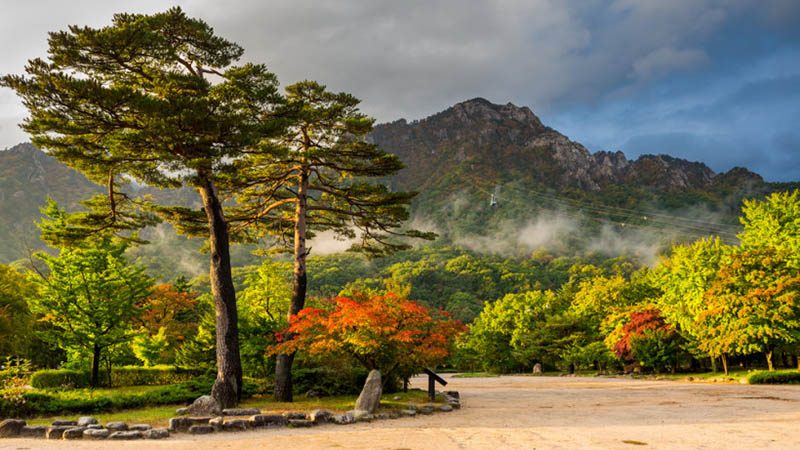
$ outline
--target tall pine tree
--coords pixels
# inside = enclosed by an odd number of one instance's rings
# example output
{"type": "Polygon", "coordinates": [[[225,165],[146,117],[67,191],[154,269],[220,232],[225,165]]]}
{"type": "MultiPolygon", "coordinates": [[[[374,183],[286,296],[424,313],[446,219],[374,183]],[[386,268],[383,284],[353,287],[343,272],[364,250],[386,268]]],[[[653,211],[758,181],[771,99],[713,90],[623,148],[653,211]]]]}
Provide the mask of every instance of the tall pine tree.
{"type": "Polygon", "coordinates": [[[210,277],[216,312],[217,378],[211,394],[224,407],[234,406],[240,398],[242,371],[239,352],[236,299],[231,273],[229,223],[233,218],[225,213],[223,192],[229,186],[232,164],[249,148],[277,129],[270,116],[279,97],[276,78],[262,65],[231,66],[243,53],[241,46],[217,36],[205,22],[187,17],[178,7],[155,15],[115,14],[112,25],[101,28],[71,26],[68,31],[50,33],[48,59],[32,59],[26,67],[27,75],[4,76],[1,83],[17,91],[31,114],[22,127],[31,134],[36,145],[97,181],[102,177],[110,186],[106,200],[96,200],[88,228],[119,225],[118,200],[126,198],[118,193],[117,182],[123,175],[145,184],[162,188],[192,187],[198,193],[203,209],[158,205],[156,210],[181,233],[206,238],[210,255],[210,277]]]}
{"type": "MultiPolygon", "coordinates": [[[[324,86],[312,81],[304,81],[286,87],[286,110],[281,114],[291,122],[282,138],[264,143],[238,162],[243,189],[237,198],[239,215],[250,219],[237,224],[237,229],[253,238],[266,234],[273,237],[276,250],[293,252],[293,284],[289,316],[295,315],[304,307],[307,288],[306,260],[311,250],[306,241],[321,232],[332,231],[337,238],[357,240],[351,249],[374,256],[408,248],[408,244],[397,237],[433,238],[433,234],[400,229],[408,217],[408,204],[415,194],[407,192],[394,192],[376,180],[394,174],[403,167],[399,159],[365,140],[365,135],[371,131],[374,120],[358,110],[359,100],[349,94],[329,92],[324,86]]],[[[274,398],[279,401],[292,401],[291,367],[295,356],[291,354],[277,354],[274,398]]]]}

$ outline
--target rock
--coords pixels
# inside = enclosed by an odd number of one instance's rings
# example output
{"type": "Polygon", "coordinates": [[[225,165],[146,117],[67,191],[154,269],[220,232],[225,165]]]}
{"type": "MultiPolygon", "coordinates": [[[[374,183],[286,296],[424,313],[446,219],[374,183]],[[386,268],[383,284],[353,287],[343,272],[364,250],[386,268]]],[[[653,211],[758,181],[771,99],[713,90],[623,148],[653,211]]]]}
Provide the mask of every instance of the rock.
{"type": "Polygon", "coordinates": [[[532,373],[535,374],[542,374],[543,372],[541,363],[536,363],[533,367],[532,373]]]}
{"type": "Polygon", "coordinates": [[[68,429],[63,432],[62,437],[65,440],[74,440],[83,438],[83,434],[86,428],[82,426],[80,427],[75,427],[68,429]]]}
{"type": "Polygon", "coordinates": [[[125,422],[121,422],[117,421],[118,422],[109,422],[106,424],[106,428],[112,432],[121,431],[126,431],[129,429],[127,424],[125,422]]]}
{"type": "Polygon", "coordinates": [[[144,434],[139,431],[118,431],[111,433],[108,437],[109,440],[135,440],[144,438],[144,434]]]}
{"type": "Polygon", "coordinates": [[[98,424],[91,424],[85,427],[88,429],[103,429],[104,427],[102,425],[98,424]]]}
{"type": "Polygon", "coordinates": [[[111,431],[107,429],[95,429],[91,428],[87,429],[83,432],[83,438],[90,440],[100,440],[108,438],[111,433],[111,431]]]}
{"type": "Polygon", "coordinates": [[[223,422],[224,422],[224,417],[220,416],[216,417],[209,420],[208,424],[212,426],[215,430],[216,431],[221,431],[223,422]]]}
{"type": "Polygon", "coordinates": [[[292,428],[301,428],[310,427],[314,424],[309,420],[303,419],[291,419],[289,420],[288,421],[288,426],[292,428]]]}
{"type": "Polygon", "coordinates": [[[305,397],[310,398],[320,398],[324,395],[321,392],[313,390],[309,390],[309,391],[305,393],[305,397]]]}
{"type": "Polygon", "coordinates": [[[460,400],[460,395],[458,391],[444,391],[443,394],[447,396],[455,399],[460,400]]]}
{"type": "Polygon", "coordinates": [[[440,406],[439,406],[438,410],[442,412],[449,412],[453,411],[454,408],[452,406],[448,405],[442,405],[440,406]]]}
{"type": "Polygon", "coordinates": [[[395,419],[399,417],[399,416],[397,412],[393,410],[388,410],[390,411],[383,411],[375,414],[374,417],[377,420],[384,420],[395,419]]]}
{"type": "Polygon", "coordinates": [[[355,423],[355,418],[351,411],[343,414],[333,415],[332,418],[333,423],[343,425],[355,423]]]}
{"type": "Polygon", "coordinates": [[[191,425],[187,417],[174,417],[169,419],[169,423],[168,428],[170,432],[183,432],[188,430],[191,425]]]}
{"type": "Polygon", "coordinates": [[[433,413],[434,412],[434,408],[430,406],[422,406],[422,407],[418,409],[418,413],[428,415],[433,413]]]}
{"type": "Polygon", "coordinates": [[[353,419],[357,422],[371,422],[375,417],[371,412],[361,409],[353,409],[353,419]]]}
{"type": "Polygon", "coordinates": [[[72,427],[77,426],[77,421],[71,420],[55,420],[52,422],[52,426],[70,426],[72,427]]]}
{"type": "Polygon", "coordinates": [[[395,396],[391,399],[393,399],[393,401],[398,401],[402,399],[403,398],[399,396],[395,396]]]}
{"type": "Polygon", "coordinates": [[[261,414],[252,416],[249,420],[253,427],[280,427],[284,426],[288,423],[288,419],[283,415],[259,415],[261,414]]]}
{"type": "Polygon", "coordinates": [[[410,403],[406,405],[406,409],[409,410],[414,411],[416,412],[418,408],[417,407],[415,404],[410,403]]]}
{"type": "Polygon", "coordinates": [[[19,437],[36,438],[43,438],[46,436],[47,426],[25,426],[20,430],[19,437]]]}
{"type": "Polygon", "coordinates": [[[170,434],[168,430],[164,428],[154,428],[156,429],[151,429],[144,432],[145,438],[150,439],[163,439],[168,438],[170,434]]]}
{"type": "Polygon", "coordinates": [[[129,426],[128,425],[128,430],[133,431],[139,431],[143,432],[151,430],[151,426],[147,424],[134,424],[129,426]]]}
{"type": "Polygon", "coordinates": [[[196,399],[188,408],[188,413],[192,416],[217,416],[222,415],[222,409],[217,401],[212,396],[205,395],[196,399]]]}
{"type": "Polygon", "coordinates": [[[308,416],[308,419],[314,423],[317,424],[327,423],[331,421],[333,415],[330,411],[322,409],[312,411],[308,416]]]}
{"type": "Polygon", "coordinates": [[[85,427],[92,424],[97,424],[99,423],[97,419],[93,417],[89,416],[83,416],[78,419],[76,424],[81,427],[85,427]]]}
{"type": "Polygon", "coordinates": [[[371,370],[368,375],[367,379],[356,402],[355,409],[357,411],[364,411],[368,414],[373,414],[379,409],[382,390],[381,373],[377,370],[371,370]]]}
{"type": "Polygon", "coordinates": [[[222,414],[226,416],[250,416],[259,414],[262,412],[256,408],[229,408],[222,410],[222,414]]]}
{"type": "Polygon", "coordinates": [[[400,413],[401,416],[409,417],[413,417],[417,415],[417,411],[416,410],[404,409],[406,410],[401,410],[400,413]]]}
{"type": "Polygon", "coordinates": [[[67,430],[76,427],[73,425],[55,425],[47,428],[46,435],[46,439],[50,440],[51,439],[62,439],[63,433],[67,430]]]}
{"type": "Polygon", "coordinates": [[[193,425],[188,429],[188,433],[197,435],[202,434],[209,434],[214,432],[214,428],[210,425],[193,425]]]}
{"type": "Polygon", "coordinates": [[[229,420],[222,423],[222,431],[246,431],[249,427],[249,421],[242,419],[232,419],[234,420],[229,420]]]}
{"type": "Polygon", "coordinates": [[[15,437],[19,435],[22,429],[22,428],[26,426],[26,422],[24,420],[12,419],[7,419],[0,422],[0,438],[15,437]]]}
{"type": "Polygon", "coordinates": [[[184,407],[176,409],[176,414],[179,415],[187,415],[189,414],[188,409],[188,407],[184,407]]]}
{"type": "Polygon", "coordinates": [[[287,412],[283,414],[287,419],[288,420],[305,420],[307,415],[303,412],[292,411],[294,412],[287,412]]]}

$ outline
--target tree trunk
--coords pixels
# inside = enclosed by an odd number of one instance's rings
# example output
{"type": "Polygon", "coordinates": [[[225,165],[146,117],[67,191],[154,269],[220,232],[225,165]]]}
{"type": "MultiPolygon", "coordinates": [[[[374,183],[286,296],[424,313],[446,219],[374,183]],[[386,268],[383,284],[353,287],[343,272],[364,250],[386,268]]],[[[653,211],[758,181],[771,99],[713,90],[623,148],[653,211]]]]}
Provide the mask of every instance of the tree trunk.
{"type": "Polygon", "coordinates": [[[214,301],[216,317],[216,350],[217,376],[210,395],[224,408],[235,407],[241,398],[242,374],[238,337],[238,317],[235,293],[231,269],[228,226],[223,213],[223,208],[213,181],[205,177],[203,186],[199,190],[209,225],[210,277],[211,290],[214,301]]]}
{"type": "MultiPolygon", "coordinates": [[[[308,178],[307,172],[303,169],[298,185],[297,199],[294,224],[294,249],[293,282],[289,319],[304,308],[307,286],[306,261],[308,253],[306,246],[306,225],[308,178]]],[[[277,355],[276,362],[274,400],[280,402],[293,402],[291,370],[294,358],[294,354],[288,355],[277,355]]],[[[292,339],[292,336],[287,336],[287,339],[292,339]]]]}
{"type": "Polygon", "coordinates": [[[711,368],[713,373],[716,373],[717,371],[717,366],[716,359],[714,356],[710,356],[711,368]]]}
{"type": "Polygon", "coordinates": [[[724,352],[721,356],[722,363],[723,365],[724,375],[728,376],[727,375],[729,374],[728,367],[728,363],[727,356],[724,352]]]}
{"type": "Polygon", "coordinates": [[[766,351],[766,357],[768,369],[769,371],[773,371],[774,370],[773,361],[773,350],[774,349],[770,348],[766,351]]]}
{"type": "Polygon", "coordinates": [[[96,344],[94,344],[93,348],[92,367],[90,385],[93,389],[99,387],[99,372],[100,364],[101,348],[96,344]]]}

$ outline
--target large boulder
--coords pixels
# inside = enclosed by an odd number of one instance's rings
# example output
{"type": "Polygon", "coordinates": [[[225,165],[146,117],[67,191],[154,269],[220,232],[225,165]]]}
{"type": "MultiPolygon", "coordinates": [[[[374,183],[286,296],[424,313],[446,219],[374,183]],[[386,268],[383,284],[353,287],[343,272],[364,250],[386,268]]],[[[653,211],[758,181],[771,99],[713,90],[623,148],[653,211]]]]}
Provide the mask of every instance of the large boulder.
{"type": "Polygon", "coordinates": [[[355,411],[363,411],[367,414],[373,414],[379,409],[382,392],[382,386],[381,373],[377,370],[371,370],[368,375],[367,379],[356,402],[355,411]]]}
{"type": "Polygon", "coordinates": [[[26,422],[23,420],[11,419],[7,419],[0,422],[0,438],[15,437],[19,435],[22,429],[22,428],[26,426],[26,422]]]}
{"type": "Polygon", "coordinates": [[[190,416],[218,416],[222,415],[222,409],[219,403],[212,397],[207,394],[196,399],[188,408],[188,412],[190,416]]]}

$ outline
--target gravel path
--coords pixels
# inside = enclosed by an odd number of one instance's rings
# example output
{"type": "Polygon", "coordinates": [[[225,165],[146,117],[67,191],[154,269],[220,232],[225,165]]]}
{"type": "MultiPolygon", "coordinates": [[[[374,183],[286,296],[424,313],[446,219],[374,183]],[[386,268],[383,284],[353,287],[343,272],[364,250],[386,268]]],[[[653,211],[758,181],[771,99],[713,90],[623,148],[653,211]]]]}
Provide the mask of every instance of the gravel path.
{"type": "MultiPolygon", "coordinates": [[[[344,426],[328,425],[307,429],[285,429],[229,433],[192,437],[182,434],[164,441],[115,442],[55,441],[12,439],[0,441],[0,449],[137,449],[145,448],[178,450],[245,449],[384,449],[388,450],[421,449],[443,450],[460,449],[630,449],[639,448],[662,449],[800,449],[800,386],[758,386],[627,380],[623,379],[507,376],[491,378],[449,378],[447,389],[460,390],[463,410],[427,416],[344,426]]],[[[419,387],[422,380],[414,380],[419,387]]]]}

